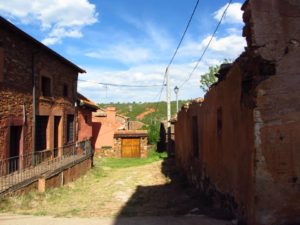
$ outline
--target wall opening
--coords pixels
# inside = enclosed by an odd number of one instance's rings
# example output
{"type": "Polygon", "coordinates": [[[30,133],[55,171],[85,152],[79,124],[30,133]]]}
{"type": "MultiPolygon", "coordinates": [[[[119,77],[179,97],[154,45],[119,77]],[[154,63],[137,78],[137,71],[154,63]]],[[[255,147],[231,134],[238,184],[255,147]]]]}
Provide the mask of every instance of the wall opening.
{"type": "Polygon", "coordinates": [[[192,119],[192,142],[193,156],[197,158],[199,158],[199,146],[198,129],[198,120],[197,116],[193,116],[192,119]]]}
{"type": "Polygon", "coordinates": [[[19,169],[19,158],[21,142],[22,126],[11,126],[10,129],[10,136],[9,155],[9,172],[11,173],[19,169]]]}
{"type": "Polygon", "coordinates": [[[222,120],[222,109],[221,107],[217,109],[217,126],[216,130],[217,132],[217,136],[220,140],[222,137],[222,129],[223,125],[222,120]]]}
{"type": "Polygon", "coordinates": [[[36,151],[40,151],[48,149],[47,148],[47,130],[49,117],[47,116],[36,116],[36,145],[35,147],[36,151]]]}
{"type": "Polygon", "coordinates": [[[66,139],[67,143],[70,143],[74,141],[74,115],[69,114],[68,116],[67,114],[67,128],[66,130],[67,140],[66,139]]]}
{"type": "Polygon", "coordinates": [[[69,95],[68,90],[68,86],[69,85],[65,84],[63,86],[63,95],[64,97],[68,97],[68,93],[69,95]]]}
{"type": "Polygon", "coordinates": [[[42,96],[49,97],[51,96],[51,79],[47,77],[42,76],[41,84],[42,96]]]}
{"type": "Polygon", "coordinates": [[[55,116],[54,119],[54,157],[57,157],[58,153],[58,148],[60,147],[59,144],[60,136],[59,127],[61,119],[61,116],[55,116]]]}

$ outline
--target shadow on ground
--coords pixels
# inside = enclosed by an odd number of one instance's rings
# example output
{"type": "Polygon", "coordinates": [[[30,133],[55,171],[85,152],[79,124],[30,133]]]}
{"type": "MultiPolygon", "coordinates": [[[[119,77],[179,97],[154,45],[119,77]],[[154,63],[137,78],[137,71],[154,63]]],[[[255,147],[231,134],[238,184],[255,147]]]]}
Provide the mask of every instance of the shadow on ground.
{"type": "Polygon", "coordinates": [[[119,225],[124,224],[124,217],[152,217],[169,216],[173,217],[180,216],[195,216],[204,215],[215,219],[230,220],[234,218],[224,210],[216,209],[210,207],[210,201],[199,193],[200,192],[188,184],[187,180],[176,170],[175,163],[173,158],[169,158],[163,160],[161,171],[170,180],[166,185],[146,186],[138,186],[135,192],[117,216],[115,221],[115,225],[119,225]]]}

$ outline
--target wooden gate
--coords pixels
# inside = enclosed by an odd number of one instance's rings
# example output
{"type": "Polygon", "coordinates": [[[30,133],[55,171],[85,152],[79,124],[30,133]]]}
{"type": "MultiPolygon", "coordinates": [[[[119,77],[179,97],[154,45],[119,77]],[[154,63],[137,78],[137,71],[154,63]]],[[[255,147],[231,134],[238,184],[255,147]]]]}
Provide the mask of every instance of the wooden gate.
{"type": "Polygon", "coordinates": [[[140,139],[138,138],[122,138],[122,157],[127,158],[140,158],[140,139]]]}

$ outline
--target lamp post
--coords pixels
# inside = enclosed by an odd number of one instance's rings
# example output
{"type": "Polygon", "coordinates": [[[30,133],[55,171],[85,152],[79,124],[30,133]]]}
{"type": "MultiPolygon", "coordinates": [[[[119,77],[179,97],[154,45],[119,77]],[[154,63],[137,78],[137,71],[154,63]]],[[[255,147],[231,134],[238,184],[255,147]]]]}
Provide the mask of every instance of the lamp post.
{"type": "Polygon", "coordinates": [[[176,95],[176,111],[178,114],[178,96],[179,88],[176,86],[175,85],[174,91],[176,95]]]}

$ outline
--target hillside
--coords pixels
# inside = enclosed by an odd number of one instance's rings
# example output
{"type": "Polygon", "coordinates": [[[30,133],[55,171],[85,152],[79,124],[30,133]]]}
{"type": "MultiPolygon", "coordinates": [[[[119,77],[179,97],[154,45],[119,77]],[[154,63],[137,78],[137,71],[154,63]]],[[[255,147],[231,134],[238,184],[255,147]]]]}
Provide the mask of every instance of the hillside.
{"type": "MultiPolygon", "coordinates": [[[[166,119],[167,115],[167,107],[166,102],[162,102],[142,103],[138,103],[135,102],[131,103],[116,103],[102,104],[98,104],[100,107],[105,108],[109,106],[113,106],[117,108],[117,113],[128,117],[132,120],[137,120],[149,125],[152,123],[160,122],[162,120],[166,119]],[[155,111],[150,113],[144,113],[149,111],[155,111]],[[145,114],[141,119],[140,115],[145,114]]],[[[171,105],[171,109],[172,115],[175,115],[176,111],[176,102],[172,100],[171,105]]],[[[179,108],[185,103],[188,101],[179,101],[179,108]]]]}
{"type": "MultiPolygon", "coordinates": [[[[159,141],[159,137],[160,121],[167,119],[167,107],[166,102],[138,103],[134,102],[132,103],[118,103],[102,104],[98,104],[101,108],[105,108],[109,106],[113,106],[117,108],[117,113],[128,117],[132,120],[136,120],[145,123],[145,127],[142,128],[148,130],[148,136],[150,144],[155,144],[159,141]]],[[[176,103],[174,100],[171,104],[171,111],[172,115],[176,115],[176,103]]],[[[179,109],[180,107],[188,101],[179,101],[179,109]]]]}

